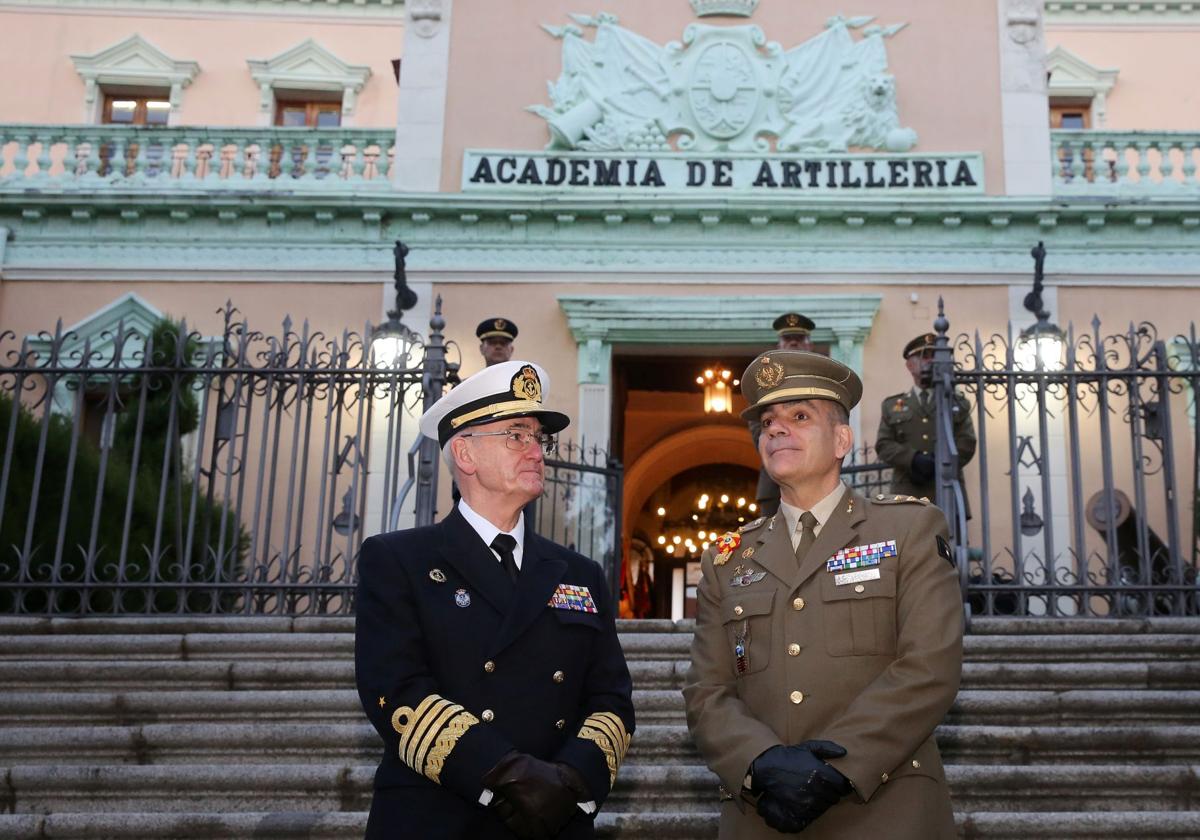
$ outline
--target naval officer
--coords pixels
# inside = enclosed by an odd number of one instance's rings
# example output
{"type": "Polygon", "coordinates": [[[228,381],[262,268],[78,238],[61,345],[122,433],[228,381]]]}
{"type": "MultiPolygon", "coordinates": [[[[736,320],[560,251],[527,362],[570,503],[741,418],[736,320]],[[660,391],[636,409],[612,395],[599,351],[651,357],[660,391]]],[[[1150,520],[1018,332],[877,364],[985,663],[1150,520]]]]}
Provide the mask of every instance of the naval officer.
{"type": "Polygon", "coordinates": [[[804,830],[805,838],[888,838],[892,840],[949,840],[955,833],[949,793],[933,731],[955,699],[961,673],[962,611],[957,577],[951,565],[945,518],[937,507],[908,496],[861,497],[839,481],[840,464],[854,444],[847,416],[862,395],[861,380],[845,365],[812,352],[777,350],[759,355],[740,379],[748,405],[745,416],[761,422],[760,456],[782,491],[780,511],[723,536],[704,553],[691,660],[683,691],[689,728],[703,757],[720,779],[720,839],[756,840],[804,830]]]}
{"type": "Polygon", "coordinates": [[[547,376],[537,364],[512,360],[483,369],[440,399],[421,417],[420,432],[438,441],[463,497],[444,520],[431,526],[379,535],[365,540],[360,554],[355,648],[357,685],[362,705],[384,742],[366,834],[369,839],[509,840],[513,838],[592,838],[594,814],[609,792],[634,730],[630,677],[616,633],[613,602],[599,564],[537,535],[525,520],[522,508],[543,492],[545,453],[570,419],[544,406],[547,376]]]}
{"type": "Polygon", "coordinates": [[[510,361],[514,352],[514,341],[518,333],[517,325],[510,320],[502,317],[492,317],[484,320],[477,326],[476,335],[480,342],[480,352],[487,367],[510,361]]]}

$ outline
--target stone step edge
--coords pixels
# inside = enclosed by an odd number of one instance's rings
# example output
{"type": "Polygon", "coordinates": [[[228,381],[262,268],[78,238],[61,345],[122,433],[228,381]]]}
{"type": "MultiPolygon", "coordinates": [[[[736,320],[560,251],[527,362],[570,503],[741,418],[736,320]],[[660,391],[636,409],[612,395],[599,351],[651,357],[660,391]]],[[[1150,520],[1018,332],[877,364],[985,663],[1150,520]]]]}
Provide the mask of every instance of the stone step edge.
{"type": "MultiPolygon", "coordinates": [[[[263,838],[327,838],[360,837],[368,815],[364,811],[339,812],[251,812],[236,814],[186,813],[171,814],[135,813],[104,815],[62,813],[47,815],[0,815],[0,838],[43,836],[84,839],[101,838],[208,838],[232,836],[263,838]]],[[[1200,811],[1045,812],[1033,814],[977,811],[954,814],[961,835],[973,838],[1092,838],[1119,831],[1126,837],[1195,837],[1200,829],[1200,811]]],[[[601,811],[596,820],[599,837],[632,837],[631,831],[647,832],[660,840],[691,839],[716,835],[716,815],[711,813],[610,813],[601,811]]]]}

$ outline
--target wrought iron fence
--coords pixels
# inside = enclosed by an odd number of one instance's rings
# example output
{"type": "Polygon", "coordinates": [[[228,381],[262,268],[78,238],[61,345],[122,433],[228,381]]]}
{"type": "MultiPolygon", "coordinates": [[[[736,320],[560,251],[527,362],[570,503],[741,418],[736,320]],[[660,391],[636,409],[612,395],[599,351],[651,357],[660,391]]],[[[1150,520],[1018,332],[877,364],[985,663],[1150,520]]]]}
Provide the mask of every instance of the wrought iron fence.
{"type": "Polygon", "coordinates": [[[546,476],[544,494],[534,505],[533,520],[537,533],[595,560],[604,568],[610,592],[615,599],[620,593],[623,466],[603,448],[564,442],[555,457],[546,459],[546,476]]]}
{"type": "Polygon", "coordinates": [[[865,445],[855,448],[841,469],[841,480],[852,490],[862,495],[870,497],[882,493],[888,493],[892,482],[892,470],[891,466],[879,460],[872,446],[865,445]]]}
{"type": "Polygon", "coordinates": [[[976,615],[1133,616],[1200,614],[1197,572],[1200,567],[1200,426],[1197,422],[1197,390],[1200,385],[1200,344],[1194,323],[1185,333],[1163,339],[1151,323],[1132,324],[1122,332],[1106,334],[1097,319],[1081,334],[1068,327],[1058,343],[1043,336],[1041,345],[1014,333],[949,337],[949,323],[939,310],[933,378],[938,418],[937,452],[938,501],[951,520],[965,597],[976,615]],[[951,430],[954,389],[969,400],[978,438],[978,456],[963,485],[954,474],[958,459],[951,430]],[[965,503],[969,496],[974,518],[968,521],[965,503]]]}
{"type": "MultiPolygon", "coordinates": [[[[270,336],[254,331],[229,304],[223,309],[223,334],[211,338],[168,321],[140,331],[124,322],[103,335],[82,337],[62,330],[20,340],[11,331],[0,335],[0,612],[25,614],[342,613],[352,610],[354,558],[364,535],[387,529],[402,485],[405,441],[417,435],[415,422],[427,389],[441,389],[445,375],[439,302],[428,344],[417,343],[391,368],[376,367],[370,354],[369,330],[327,336],[284,320],[281,334],[270,336]]],[[[417,496],[430,497],[436,483],[424,475],[417,496]]]]}

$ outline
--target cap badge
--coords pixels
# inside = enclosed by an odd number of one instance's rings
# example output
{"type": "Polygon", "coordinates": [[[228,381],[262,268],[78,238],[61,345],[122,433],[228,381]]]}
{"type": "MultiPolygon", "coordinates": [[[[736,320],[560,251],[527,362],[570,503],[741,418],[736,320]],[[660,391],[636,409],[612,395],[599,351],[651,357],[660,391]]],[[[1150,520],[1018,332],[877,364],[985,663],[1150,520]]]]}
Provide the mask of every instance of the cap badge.
{"type": "Polygon", "coordinates": [[[792,327],[799,325],[799,316],[793,313],[787,316],[787,324],[792,327]]]}
{"type": "Polygon", "coordinates": [[[542,388],[539,377],[532,366],[526,365],[512,378],[512,392],[518,398],[540,403],[542,399],[542,388]]]}
{"type": "Polygon", "coordinates": [[[504,330],[507,326],[507,322],[503,319],[496,319],[493,323],[494,328],[497,330],[504,330]]]}
{"type": "Polygon", "coordinates": [[[755,372],[755,381],[762,388],[773,388],[779,384],[784,378],[784,369],[782,365],[778,363],[772,363],[767,359],[763,359],[763,363],[761,368],[755,372]]]}

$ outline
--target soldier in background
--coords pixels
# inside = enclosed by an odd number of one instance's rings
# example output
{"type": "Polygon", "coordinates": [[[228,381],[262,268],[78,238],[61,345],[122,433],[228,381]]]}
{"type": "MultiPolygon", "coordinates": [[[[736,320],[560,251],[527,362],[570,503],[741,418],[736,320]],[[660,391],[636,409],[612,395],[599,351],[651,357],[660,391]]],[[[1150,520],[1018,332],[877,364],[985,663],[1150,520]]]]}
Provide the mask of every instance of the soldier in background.
{"type": "Polygon", "coordinates": [[[477,328],[476,334],[480,341],[480,352],[487,367],[509,361],[512,357],[514,350],[513,342],[518,333],[518,328],[512,321],[501,317],[491,317],[481,322],[477,328]]]}
{"type": "MultiPolygon", "coordinates": [[[[889,396],[883,402],[875,447],[879,458],[893,468],[892,494],[934,499],[936,495],[935,453],[937,433],[932,377],[933,352],[936,337],[932,332],[915,337],[905,345],[903,353],[906,366],[912,377],[913,386],[910,390],[889,396]]],[[[963,395],[956,391],[952,410],[954,438],[958,453],[958,480],[962,483],[962,468],[973,458],[977,442],[970,415],[970,405],[963,395]]]]}
{"type": "MultiPolygon", "coordinates": [[[[812,351],[811,333],[816,324],[809,318],[801,314],[792,312],[781,315],[775,319],[772,325],[778,336],[777,345],[778,349],[812,351]]],[[[772,515],[778,510],[780,497],[779,487],[771,478],[764,465],[760,469],[756,492],[756,499],[759,514],[772,515]]],[[[749,426],[754,446],[758,449],[760,429],[756,420],[751,420],[749,426]]]]}

